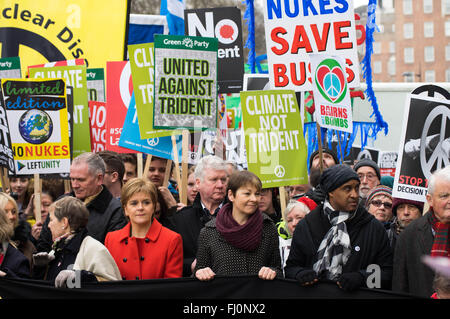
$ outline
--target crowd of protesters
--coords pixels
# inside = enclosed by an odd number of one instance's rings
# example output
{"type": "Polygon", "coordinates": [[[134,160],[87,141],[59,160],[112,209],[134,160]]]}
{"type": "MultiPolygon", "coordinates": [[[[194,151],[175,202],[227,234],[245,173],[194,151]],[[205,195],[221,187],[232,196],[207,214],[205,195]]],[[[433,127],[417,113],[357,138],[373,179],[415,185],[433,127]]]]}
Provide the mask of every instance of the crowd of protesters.
{"type": "Polygon", "coordinates": [[[392,179],[381,176],[379,167],[373,160],[363,159],[352,165],[341,164],[333,150],[324,149],[311,154],[309,161],[309,184],[289,186],[285,200],[276,188],[263,189],[261,180],[253,173],[215,156],[204,156],[197,165],[189,168],[186,190],[187,203],[180,203],[179,186],[172,177],[174,166],[165,159],[152,156],[147,176],[138,177],[136,155],[110,152],[85,153],[73,159],[70,170],[70,190],[65,189],[62,179],[44,179],[40,193],[40,219],[36,215],[32,178],[16,176],[10,177],[9,188],[0,193],[0,277],[49,280],[59,287],[65,287],[79,270],[82,282],[193,277],[207,282],[216,276],[255,275],[264,280],[279,278],[293,279],[303,286],[314,285],[322,281],[331,281],[347,292],[366,286],[371,275],[370,266],[377,265],[379,272],[379,288],[425,297],[450,298],[450,278],[436,274],[421,261],[424,255],[449,258],[450,196],[450,165],[435,172],[428,181],[428,192],[425,203],[392,196],[392,179]]]}

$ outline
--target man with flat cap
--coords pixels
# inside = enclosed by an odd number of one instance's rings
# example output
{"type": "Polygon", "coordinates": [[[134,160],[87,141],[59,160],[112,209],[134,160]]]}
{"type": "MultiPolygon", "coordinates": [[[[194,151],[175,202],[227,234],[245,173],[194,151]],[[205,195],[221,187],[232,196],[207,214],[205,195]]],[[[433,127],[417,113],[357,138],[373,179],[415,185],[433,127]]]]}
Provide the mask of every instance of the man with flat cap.
{"type": "Polygon", "coordinates": [[[295,229],[293,236],[291,250],[285,268],[285,274],[287,278],[295,279],[302,285],[311,285],[321,280],[330,280],[336,282],[338,286],[344,290],[349,291],[364,287],[370,282],[370,287],[390,289],[392,276],[393,257],[386,231],[380,223],[359,204],[359,189],[360,181],[356,172],[346,165],[336,165],[324,170],[320,180],[320,185],[326,194],[325,201],[301,220],[295,229]]]}

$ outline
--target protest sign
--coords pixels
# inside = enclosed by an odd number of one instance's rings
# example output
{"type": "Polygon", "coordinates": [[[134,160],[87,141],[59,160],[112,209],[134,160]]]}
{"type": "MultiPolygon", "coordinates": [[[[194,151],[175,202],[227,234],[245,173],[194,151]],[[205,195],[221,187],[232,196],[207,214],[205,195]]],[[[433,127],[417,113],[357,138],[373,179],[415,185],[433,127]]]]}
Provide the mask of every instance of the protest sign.
{"type": "Polygon", "coordinates": [[[106,112],[106,102],[89,101],[90,123],[92,152],[97,152],[105,150],[106,146],[106,117],[107,119],[106,112]]]}
{"type": "Polygon", "coordinates": [[[247,157],[248,169],[256,174],[261,179],[264,188],[285,186],[308,183],[307,166],[306,160],[307,150],[303,134],[299,109],[294,90],[270,90],[268,91],[244,91],[240,93],[243,119],[243,124],[245,131],[245,141],[247,157]]]}
{"type": "MultiPolygon", "coordinates": [[[[247,162],[245,146],[245,138],[243,130],[239,129],[228,129],[224,138],[222,139],[225,146],[226,159],[232,161],[243,169],[247,169],[247,162]]],[[[189,164],[196,165],[201,158],[208,155],[215,155],[214,148],[213,149],[217,136],[217,130],[207,130],[202,132],[195,132],[192,134],[190,139],[189,164]]]]}
{"type": "Polygon", "coordinates": [[[155,87],[154,128],[163,128],[172,129],[177,128],[196,129],[217,127],[217,54],[218,40],[214,38],[209,38],[181,36],[155,35],[155,87]]]}
{"type": "Polygon", "coordinates": [[[125,0],[118,1],[100,0],[93,1],[89,0],[79,0],[68,3],[64,1],[42,0],[23,0],[19,1],[5,0],[0,4],[1,17],[0,26],[3,35],[0,39],[2,50],[2,56],[19,56],[23,66],[34,65],[51,61],[60,61],[72,59],[81,59],[86,60],[86,65],[105,68],[105,61],[124,59],[126,33],[129,1],[125,0]]]}
{"type": "Polygon", "coordinates": [[[345,74],[345,70],[343,61],[339,56],[333,57],[326,55],[318,55],[314,54],[310,56],[313,81],[313,91],[314,97],[316,122],[322,127],[346,132],[353,133],[352,110],[349,90],[345,74]]]}
{"type": "Polygon", "coordinates": [[[82,153],[91,151],[90,136],[88,98],[86,80],[86,66],[82,65],[74,65],[72,66],[37,67],[31,66],[29,69],[30,78],[50,79],[53,78],[64,78],[66,85],[73,87],[73,97],[74,107],[72,115],[73,119],[73,156],[76,157],[82,153]]]}
{"type": "Polygon", "coordinates": [[[155,130],[153,127],[153,109],[154,105],[153,101],[154,95],[154,43],[146,43],[142,44],[128,45],[133,86],[135,97],[140,136],[143,139],[171,135],[171,131],[165,130],[155,130]]]}
{"type": "Polygon", "coordinates": [[[88,68],[86,73],[87,79],[88,101],[94,101],[105,102],[105,83],[104,68],[88,68]]]}
{"type": "Polygon", "coordinates": [[[292,1],[270,0],[263,0],[266,42],[271,88],[290,89],[297,91],[308,91],[312,90],[310,61],[308,56],[312,53],[324,53],[341,57],[345,60],[347,81],[350,88],[359,86],[359,67],[353,1],[342,1],[338,0],[324,1],[298,0],[292,1]]]}
{"type": "Polygon", "coordinates": [[[20,58],[18,57],[7,57],[5,58],[1,58],[0,61],[0,79],[5,78],[20,78],[22,77],[21,73],[21,69],[20,58]]]}
{"type": "Polygon", "coordinates": [[[390,176],[395,177],[395,173],[397,165],[398,152],[394,151],[390,152],[386,151],[381,151],[379,152],[378,161],[378,165],[380,169],[380,172],[381,176],[390,176]]]}
{"type": "Polygon", "coordinates": [[[450,101],[448,100],[413,94],[409,94],[406,100],[403,122],[402,132],[399,146],[397,166],[393,188],[393,196],[425,202],[428,184],[428,180],[433,172],[450,164],[450,101]]]}
{"type": "MultiPolygon", "coordinates": [[[[122,131],[118,145],[123,148],[152,155],[173,160],[174,158],[171,136],[156,137],[145,139],[141,139],[139,132],[138,117],[136,108],[135,95],[133,94],[130,101],[122,131]]],[[[181,158],[181,135],[177,135],[176,138],[177,148],[179,152],[179,158],[181,158]]],[[[170,133],[173,131],[166,131],[170,133]]]]}
{"type": "Polygon", "coordinates": [[[185,34],[191,36],[212,37],[218,38],[218,93],[239,93],[242,89],[242,83],[244,72],[244,54],[242,36],[242,32],[241,13],[239,8],[235,7],[217,7],[219,8],[197,9],[192,9],[184,10],[185,20],[185,34]]]}
{"type": "Polygon", "coordinates": [[[16,174],[23,175],[48,173],[67,173],[70,169],[70,156],[68,115],[66,105],[66,88],[64,79],[51,79],[47,80],[35,79],[2,79],[2,87],[5,109],[6,107],[16,170],[16,174]]]}
{"type": "MultiPolygon", "coordinates": [[[[9,127],[7,117],[7,112],[5,107],[1,98],[0,99],[0,157],[0,166],[8,169],[13,174],[15,170],[14,162],[12,145],[11,140],[9,127]]],[[[2,183],[3,186],[3,180],[2,183]]]]}
{"type": "Polygon", "coordinates": [[[107,63],[106,69],[107,79],[107,102],[106,107],[107,111],[106,130],[106,150],[114,151],[120,153],[136,153],[136,152],[124,149],[118,145],[126,115],[128,106],[130,103],[133,90],[131,75],[130,63],[127,61],[111,61],[107,63]]]}

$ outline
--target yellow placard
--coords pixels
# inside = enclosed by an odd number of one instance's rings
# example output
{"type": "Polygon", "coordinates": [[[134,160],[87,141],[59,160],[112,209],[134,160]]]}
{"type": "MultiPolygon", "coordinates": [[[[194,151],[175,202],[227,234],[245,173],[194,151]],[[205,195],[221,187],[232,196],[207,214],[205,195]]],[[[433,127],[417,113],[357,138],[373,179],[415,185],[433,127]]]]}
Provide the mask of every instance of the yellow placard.
{"type": "Polygon", "coordinates": [[[0,5],[0,29],[3,35],[0,39],[0,44],[2,55],[11,56],[20,56],[24,74],[28,66],[56,61],[79,59],[85,59],[89,68],[106,68],[106,61],[115,61],[124,59],[126,27],[127,23],[129,0],[74,0],[70,1],[62,0],[23,0],[17,1],[3,0],[0,5]]]}

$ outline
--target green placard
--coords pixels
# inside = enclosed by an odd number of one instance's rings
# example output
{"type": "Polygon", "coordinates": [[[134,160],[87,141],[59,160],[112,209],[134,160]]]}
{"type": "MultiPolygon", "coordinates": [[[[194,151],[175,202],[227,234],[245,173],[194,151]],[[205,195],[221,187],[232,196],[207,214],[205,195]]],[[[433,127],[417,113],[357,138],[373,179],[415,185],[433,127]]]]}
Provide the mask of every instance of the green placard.
{"type": "Polygon", "coordinates": [[[303,134],[299,109],[294,90],[269,90],[267,91],[244,91],[240,93],[241,101],[243,126],[245,130],[245,140],[248,166],[248,170],[254,172],[261,180],[264,188],[303,184],[308,184],[307,165],[307,149],[303,134]]]}
{"type": "Polygon", "coordinates": [[[155,35],[155,90],[153,127],[167,129],[184,128],[193,130],[198,129],[217,128],[217,58],[218,38],[183,36],[155,35]]]}
{"type": "Polygon", "coordinates": [[[154,105],[153,101],[154,95],[154,43],[146,43],[142,44],[128,45],[129,58],[136,104],[136,109],[140,135],[141,139],[145,139],[172,135],[172,131],[159,129],[159,130],[153,128],[153,111],[154,105]]]}
{"type": "Polygon", "coordinates": [[[67,86],[73,86],[73,98],[74,102],[73,111],[73,156],[74,158],[82,153],[91,151],[90,131],[89,122],[89,114],[86,75],[86,66],[65,66],[51,67],[29,68],[30,78],[41,78],[45,79],[60,78],[65,78],[67,86]]]}

